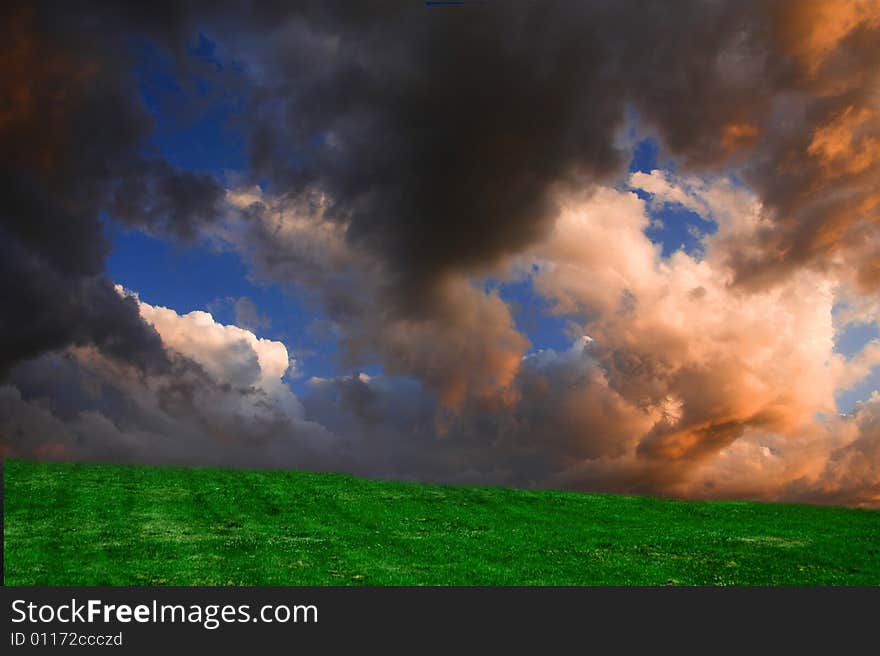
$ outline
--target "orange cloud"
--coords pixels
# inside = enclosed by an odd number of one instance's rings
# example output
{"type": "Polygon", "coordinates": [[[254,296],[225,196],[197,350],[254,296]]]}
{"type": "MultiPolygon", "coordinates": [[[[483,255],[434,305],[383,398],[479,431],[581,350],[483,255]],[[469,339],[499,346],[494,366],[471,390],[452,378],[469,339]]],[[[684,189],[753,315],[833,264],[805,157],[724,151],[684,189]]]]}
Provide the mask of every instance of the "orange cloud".
{"type": "Polygon", "coordinates": [[[758,136],[759,132],[758,128],[755,124],[747,122],[731,122],[722,126],[722,146],[727,150],[732,150],[745,144],[752,142],[758,136]]]}
{"type": "Polygon", "coordinates": [[[799,59],[809,75],[814,76],[822,65],[829,59],[842,41],[860,27],[867,25],[875,28],[880,21],[880,3],[876,0],[801,0],[782,4],[779,28],[783,43],[787,49],[799,59]]]}
{"type": "Polygon", "coordinates": [[[880,140],[869,134],[859,134],[876,126],[878,112],[866,107],[857,108],[850,105],[827,123],[816,128],[807,150],[808,154],[818,159],[829,177],[835,177],[846,174],[853,175],[859,174],[880,161],[880,140]]]}
{"type": "MultiPolygon", "coordinates": [[[[580,316],[583,331],[594,339],[588,349],[608,384],[607,391],[593,387],[590,394],[618,394],[629,415],[647,420],[622,456],[572,465],[570,477],[589,488],[598,480],[614,489],[651,490],[691,496],[723,496],[739,485],[735,494],[765,496],[796,494],[785,487],[802,477],[816,486],[834,451],[854,441],[855,433],[836,420],[817,420],[817,416],[836,417],[835,392],[868,376],[880,351],[870,346],[850,362],[835,351],[836,328],[832,312],[844,270],[816,271],[802,268],[770,288],[746,291],[730,284],[734,277],[728,252],[762,229],[762,209],[749,192],[720,181],[709,184],[682,180],[658,171],[631,176],[633,183],[651,189],[658,200],[673,198],[717,219],[719,232],[704,239],[705,252],[699,256],[679,252],[664,260],[644,233],[649,221],[644,202],[632,194],[601,188],[588,197],[563,202],[564,209],[551,236],[531,252],[540,269],[534,280],[537,291],[555,302],[557,311],[580,316]],[[737,476],[730,468],[732,459],[742,457],[753,463],[737,476]]],[[[596,439],[586,419],[579,438],[588,442],[596,439]]],[[[873,494],[866,489],[849,491],[847,499],[873,494]]]]}

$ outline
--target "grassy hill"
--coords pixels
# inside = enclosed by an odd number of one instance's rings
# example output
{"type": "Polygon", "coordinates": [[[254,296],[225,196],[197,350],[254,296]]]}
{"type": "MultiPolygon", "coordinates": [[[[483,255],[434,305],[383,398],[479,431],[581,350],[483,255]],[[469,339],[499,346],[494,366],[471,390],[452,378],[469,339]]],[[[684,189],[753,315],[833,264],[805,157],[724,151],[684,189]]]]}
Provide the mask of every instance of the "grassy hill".
{"type": "Polygon", "coordinates": [[[688,502],[639,497],[477,487],[436,486],[368,480],[342,475],[298,472],[35,463],[8,459],[4,465],[4,573],[6,585],[422,585],[597,585],[880,584],[880,512],[840,508],[736,502],[688,502]]]}

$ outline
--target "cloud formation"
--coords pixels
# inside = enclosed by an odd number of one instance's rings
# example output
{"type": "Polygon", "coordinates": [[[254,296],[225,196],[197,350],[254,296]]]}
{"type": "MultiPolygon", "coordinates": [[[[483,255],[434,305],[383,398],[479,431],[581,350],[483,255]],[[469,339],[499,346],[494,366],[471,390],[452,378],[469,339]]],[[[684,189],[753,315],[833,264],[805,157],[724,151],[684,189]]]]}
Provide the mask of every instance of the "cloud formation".
{"type": "MultiPolygon", "coordinates": [[[[758,193],[768,224],[755,238],[761,247],[748,258],[730,253],[739,283],[762,287],[804,265],[822,269],[836,253],[850,252],[877,218],[878,100],[880,13],[876,0],[813,2],[682,2],[673,8],[629,3],[523,4],[427,14],[422,6],[354,12],[344,3],[305,4],[294,12],[265,7],[253,20],[262,29],[260,42],[239,31],[228,34],[254,71],[252,163],[255,171],[276,182],[285,195],[325,194],[324,217],[347,223],[347,240],[376,254],[388,268],[391,307],[405,314],[429,314],[442,308],[443,281],[451,274],[478,275],[545,236],[558,215],[557,193],[566,189],[582,189],[619,175],[625,159],[618,140],[628,107],[688,169],[735,166],[758,193]]],[[[849,261],[858,282],[868,290],[875,275],[869,256],[849,261]]]]}
{"type": "Polygon", "coordinates": [[[834,395],[863,381],[880,361],[875,342],[846,358],[834,346],[848,324],[877,321],[880,191],[880,4],[875,0],[749,2],[485,4],[456,11],[430,11],[422,5],[353,6],[347,2],[243,3],[159,3],[148,12],[120,3],[10,3],[2,10],[0,144],[0,181],[7,193],[0,218],[0,277],[5,283],[0,329],[0,434],[4,453],[40,456],[343,468],[369,474],[703,496],[751,496],[877,505],[878,499],[877,399],[867,399],[851,416],[839,417],[834,395]],[[103,272],[109,245],[102,223],[113,222],[176,242],[204,239],[240,255],[254,277],[299,296],[332,326],[347,375],[311,380],[306,398],[296,399],[283,379],[291,361],[284,344],[256,336],[267,324],[248,299],[237,299],[235,325],[221,325],[205,311],[183,315],[118,291],[103,272]],[[249,165],[225,188],[214,175],[179,168],[149,146],[154,120],[142,102],[134,74],[139,39],[166,53],[183,86],[210,75],[218,94],[240,94],[249,165]],[[517,325],[503,283],[526,283],[571,325],[573,346],[559,352],[532,345],[517,325]],[[686,208],[717,228],[695,253],[663,253],[645,234],[655,213],[672,206],[686,208]],[[654,136],[677,170],[626,173],[631,130],[654,136]],[[221,43],[224,62],[206,63],[186,54],[199,32],[221,43]],[[373,363],[384,372],[372,378],[356,372],[373,363]]]}
{"type": "Polygon", "coordinates": [[[328,318],[337,326],[344,365],[356,368],[378,358],[389,373],[416,376],[438,395],[446,410],[456,412],[468,401],[480,404],[509,403],[513,397],[512,382],[520,360],[529,343],[516,329],[509,309],[496,292],[487,292],[463,275],[448,276],[433,292],[435,308],[430,316],[414,316],[397,312],[387,299],[387,289],[393,284],[387,264],[368,251],[357,249],[346,239],[350,224],[325,218],[326,198],[312,197],[307,204],[266,196],[258,188],[233,191],[228,197],[233,210],[226,221],[211,231],[214,238],[240,252],[261,277],[290,287],[294,292],[316,297],[328,318]]]}
{"type": "Polygon", "coordinates": [[[209,313],[196,311],[182,316],[167,308],[152,306],[126,294],[136,305],[144,321],[158,332],[170,364],[167,370],[144,372],[120,358],[112,357],[93,347],[75,347],[59,355],[51,353],[15,367],[0,392],[3,407],[0,431],[4,456],[162,463],[345,468],[346,459],[334,435],[321,426],[305,419],[302,405],[282,379],[289,366],[288,352],[282,343],[258,338],[248,330],[215,322],[209,313]]]}
{"type": "MultiPolygon", "coordinates": [[[[748,189],[726,178],[704,179],[655,171],[630,175],[627,189],[599,187],[557,198],[560,214],[550,234],[510,264],[506,274],[516,280],[526,270],[536,292],[552,303],[552,311],[574,320],[582,335],[566,353],[542,350],[510,358],[508,366],[472,355],[450,361],[419,360],[419,354],[476,353],[496,339],[456,344],[455,335],[497,335],[498,326],[511,325],[502,298],[466,286],[486,308],[496,301],[504,309],[501,320],[477,313],[476,328],[451,330],[453,323],[436,321],[437,338],[428,341],[430,321],[408,341],[395,332],[408,324],[374,321],[366,311],[354,327],[341,324],[342,344],[376,325],[372,339],[398,351],[407,368],[396,370],[387,352],[381,357],[390,372],[414,376],[437,393],[437,372],[465,370],[471,381],[480,370],[503,377],[503,386],[492,386],[497,402],[487,404],[475,388],[467,388],[453,414],[445,413],[443,392],[432,402],[420,401],[417,416],[397,416],[394,379],[359,377],[314,382],[305,403],[310,415],[354,440],[353,445],[378,444],[395,457],[374,466],[389,475],[426,477],[438,480],[480,480],[520,485],[561,485],[587,489],[702,496],[734,496],[875,503],[877,479],[867,475],[845,492],[832,483],[861,443],[867,414],[838,418],[834,394],[863,380],[880,361],[878,347],[872,341],[847,359],[834,348],[841,329],[865,318],[865,311],[843,315],[833,310],[853,292],[845,279],[807,267],[767,290],[748,290],[738,285],[729,252],[753,240],[768,223],[759,199],[748,189]],[[694,254],[679,251],[666,258],[646,234],[653,208],[671,204],[686,207],[719,226],[694,254]]],[[[295,253],[294,243],[315,245],[300,234],[288,245],[282,237],[288,224],[314,235],[308,220],[272,211],[277,252],[295,253]]],[[[324,252],[358,270],[357,258],[341,238],[324,252]]],[[[364,259],[356,288],[371,309],[370,261],[364,259]]],[[[338,320],[362,316],[348,305],[338,320]]],[[[285,275],[269,267],[263,275],[285,275]]]]}
{"type": "Polygon", "coordinates": [[[95,7],[63,7],[13,2],[4,4],[0,34],[0,94],[5,99],[0,118],[0,185],[6,191],[0,219],[0,276],[4,282],[4,305],[0,321],[0,374],[15,362],[70,345],[93,345],[142,365],[161,359],[161,345],[154,331],[140,321],[135,306],[119,297],[103,274],[109,246],[99,216],[105,211],[128,223],[183,236],[194,234],[196,224],[208,220],[224,193],[216,181],[192,172],[179,170],[162,159],[147,159],[141,153],[153,121],[138,99],[120,23],[95,7]]]}

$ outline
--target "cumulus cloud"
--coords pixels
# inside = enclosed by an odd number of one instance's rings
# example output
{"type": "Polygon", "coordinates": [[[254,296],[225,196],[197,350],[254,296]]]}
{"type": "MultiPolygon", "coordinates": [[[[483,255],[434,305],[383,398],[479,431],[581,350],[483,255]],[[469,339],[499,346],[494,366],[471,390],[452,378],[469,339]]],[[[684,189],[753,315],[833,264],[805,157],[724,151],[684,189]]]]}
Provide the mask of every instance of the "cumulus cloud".
{"type": "Polygon", "coordinates": [[[514,402],[492,408],[468,406],[445,424],[441,440],[433,435],[427,419],[437,410],[423,402],[418,413],[396,412],[392,399],[398,388],[387,380],[362,377],[315,381],[305,407],[322,421],[334,422],[342,432],[374,445],[387,458],[375,468],[388,474],[442,480],[473,481],[703,497],[741,497],[867,505],[877,504],[878,484],[874,429],[875,399],[860,406],[852,416],[838,416],[834,393],[866,377],[877,360],[877,342],[869,342],[848,359],[834,349],[842,318],[833,311],[846,288],[836,277],[807,268],[770,289],[745,291],[738,286],[728,251],[741,235],[761,230],[764,223],[760,202],[748,190],[722,178],[697,185],[666,174],[664,182],[674,194],[688,192],[705,215],[719,221],[719,232],[706,238],[706,250],[699,258],[680,252],[666,259],[643,232],[650,222],[649,204],[630,192],[606,187],[560,200],[561,215],[549,237],[526,254],[520,268],[538,267],[532,281],[537,291],[555,303],[555,311],[580,320],[583,333],[567,351],[539,350],[523,356],[513,378],[514,402]]]}
{"type": "Polygon", "coordinates": [[[287,350],[282,343],[256,337],[248,330],[215,322],[209,313],[196,311],[182,316],[167,308],[152,306],[117,288],[117,293],[135,302],[143,320],[156,330],[161,339],[169,366],[166,370],[145,372],[123,360],[88,346],[70,348],[61,354],[48,354],[14,367],[2,392],[4,421],[0,426],[0,437],[5,455],[140,462],[200,463],[259,466],[340,467],[347,461],[338,446],[338,438],[323,427],[305,419],[302,405],[282,379],[289,365],[287,350]]]}
{"type": "MultiPolygon", "coordinates": [[[[216,380],[240,387],[272,385],[285,374],[290,365],[287,350],[283,343],[258,337],[250,330],[234,325],[225,325],[217,323],[209,312],[195,311],[182,315],[168,308],[148,304],[137,299],[137,304],[141,317],[157,330],[165,346],[192,359],[208,371],[216,380]]],[[[118,293],[137,297],[118,286],[118,293]]]]}
{"type": "Polygon", "coordinates": [[[643,232],[651,221],[645,203],[632,193],[608,188],[569,201],[548,240],[534,249],[536,290],[555,302],[556,311],[581,318],[583,331],[595,339],[588,346],[610,389],[620,395],[626,407],[650,417],[650,429],[640,432],[626,458],[581,463],[567,475],[587,486],[594,479],[607,486],[630,480],[625,487],[709,494],[712,468],[730,469],[725,463],[759,436],[802,445],[776,449],[778,468],[736,468],[738,484],[762,489],[765,482],[777,494],[793,476],[807,477],[790,462],[811,451],[814,480],[817,464],[828,462],[842,430],[837,420],[818,420],[816,416],[836,417],[835,392],[866,377],[877,360],[876,345],[870,342],[849,360],[835,351],[836,328],[833,313],[839,287],[835,277],[805,268],[768,290],[743,292],[735,283],[736,271],[730,264],[729,250],[745,235],[762,229],[761,206],[749,192],[722,180],[698,186],[655,175],[631,176],[631,186],[644,182],[655,195],[687,202],[720,222],[717,234],[705,238],[706,250],[699,258],[678,251],[665,260],[643,232]],[[810,448],[803,443],[805,434],[814,436],[810,448]],[[695,483],[694,471],[702,471],[702,483],[695,483]],[[829,430],[833,437],[817,438],[829,430]]]}

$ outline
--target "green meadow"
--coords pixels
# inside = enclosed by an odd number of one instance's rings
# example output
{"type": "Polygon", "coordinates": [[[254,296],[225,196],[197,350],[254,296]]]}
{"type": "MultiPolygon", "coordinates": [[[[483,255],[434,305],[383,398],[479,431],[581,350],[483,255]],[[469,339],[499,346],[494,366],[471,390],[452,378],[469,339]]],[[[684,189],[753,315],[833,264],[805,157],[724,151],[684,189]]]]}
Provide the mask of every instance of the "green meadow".
{"type": "Polygon", "coordinates": [[[370,480],[344,475],[300,472],[41,463],[7,459],[4,464],[4,584],[10,585],[880,585],[880,512],[860,509],[744,502],[694,502],[642,497],[482,487],[446,486],[370,480]]]}

